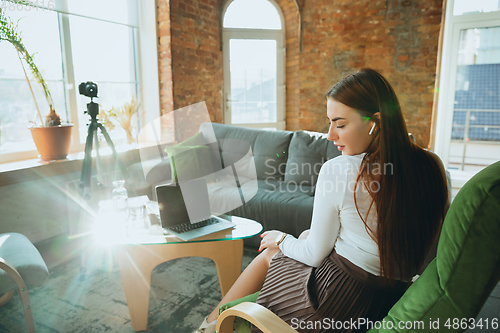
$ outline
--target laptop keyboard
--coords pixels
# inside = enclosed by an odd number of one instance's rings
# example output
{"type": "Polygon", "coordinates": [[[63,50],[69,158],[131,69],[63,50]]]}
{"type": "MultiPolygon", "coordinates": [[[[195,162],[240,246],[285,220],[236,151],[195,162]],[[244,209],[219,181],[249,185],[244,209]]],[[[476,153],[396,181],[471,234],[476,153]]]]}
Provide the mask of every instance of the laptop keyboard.
{"type": "Polygon", "coordinates": [[[202,227],[215,224],[218,223],[223,222],[223,220],[217,218],[211,217],[212,218],[195,223],[187,223],[168,228],[168,229],[178,233],[182,233],[202,227]]]}

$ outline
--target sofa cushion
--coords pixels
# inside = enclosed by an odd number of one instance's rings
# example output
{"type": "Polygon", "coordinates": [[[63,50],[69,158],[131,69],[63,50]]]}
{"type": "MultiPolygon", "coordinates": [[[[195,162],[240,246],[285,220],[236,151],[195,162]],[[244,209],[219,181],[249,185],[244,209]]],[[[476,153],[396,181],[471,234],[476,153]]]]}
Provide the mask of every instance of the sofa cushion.
{"type": "Polygon", "coordinates": [[[146,167],[149,171],[145,177],[145,181],[150,185],[159,184],[163,182],[170,182],[172,178],[170,160],[171,159],[167,158],[162,160],[158,159],[144,161],[137,163],[130,167],[129,171],[132,176],[136,176],[143,174],[142,170],[146,167]]]}
{"type": "MultiPolygon", "coordinates": [[[[297,237],[303,231],[310,228],[313,206],[314,197],[310,195],[312,188],[308,186],[302,186],[302,188],[294,184],[287,184],[281,181],[266,179],[268,180],[258,180],[258,191],[252,199],[246,202],[241,206],[228,213],[228,214],[252,219],[259,222],[263,225],[263,230],[279,230],[293,235],[297,237]]],[[[255,237],[244,241],[247,246],[257,247],[260,241],[260,237],[255,237]]]]}
{"type": "Polygon", "coordinates": [[[315,186],[320,169],[324,162],[341,154],[334,145],[333,143],[328,141],[325,134],[315,132],[303,131],[295,131],[290,143],[288,159],[284,178],[286,183],[293,183],[299,185],[304,185],[315,186]]]}
{"type": "Polygon", "coordinates": [[[219,145],[223,166],[226,167],[234,163],[239,160],[248,153],[248,149],[250,148],[254,157],[255,165],[258,179],[283,179],[288,153],[288,148],[293,132],[287,131],[267,131],[259,129],[254,129],[225,125],[214,123],[205,123],[199,128],[202,133],[209,132],[212,127],[219,145]],[[249,144],[246,147],[245,143],[249,144]]]}

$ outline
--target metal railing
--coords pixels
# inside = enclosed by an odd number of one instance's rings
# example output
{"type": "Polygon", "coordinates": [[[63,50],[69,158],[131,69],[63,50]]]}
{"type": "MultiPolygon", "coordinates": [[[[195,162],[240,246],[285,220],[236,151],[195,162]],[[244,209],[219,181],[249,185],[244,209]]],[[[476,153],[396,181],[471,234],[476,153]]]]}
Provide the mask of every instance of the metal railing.
{"type": "Polygon", "coordinates": [[[500,145],[500,133],[498,139],[488,140],[470,140],[469,133],[471,128],[498,128],[500,131],[500,125],[489,125],[485,124],[477,125],[470,125],[471,115],[472,112],[485,112],[500,113],[500,110],[469,109],[454,109],[454,113],[456,111],[466,112],[465,125],[458,125],[452,124],[453,128],[464,128],[464,134],[462,140],[456,139],[452,139],[451,142],[459,143],[463,143],[463,151],[461,161],[461,170],[464,170],[466,154],[466,149],[468,144],[493,145],[500,145]]]}

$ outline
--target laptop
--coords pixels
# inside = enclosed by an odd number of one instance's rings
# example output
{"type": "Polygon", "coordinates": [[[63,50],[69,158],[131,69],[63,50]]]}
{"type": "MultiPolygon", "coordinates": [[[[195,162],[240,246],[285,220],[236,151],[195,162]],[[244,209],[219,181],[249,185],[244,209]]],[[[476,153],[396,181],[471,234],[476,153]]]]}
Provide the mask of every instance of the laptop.
{"type": "Polygon", "coordinates": [[[234,227],[236,224],[211,214],[207,185],[205,178],[199,178],[178,183],[156,186],[156,190],[160,214],[161,225],[164,232],[174,235],[182,240],[187,241],[227,229],[234,227]]]}

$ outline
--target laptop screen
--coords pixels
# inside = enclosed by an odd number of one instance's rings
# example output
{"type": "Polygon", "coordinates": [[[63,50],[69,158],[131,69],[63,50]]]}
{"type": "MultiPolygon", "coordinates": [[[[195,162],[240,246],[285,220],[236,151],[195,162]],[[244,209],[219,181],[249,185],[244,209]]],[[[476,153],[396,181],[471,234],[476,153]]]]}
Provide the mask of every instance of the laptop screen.
{"type": "Polygon", "coordinates": [[[160,216],[162,227],[166,228],[190,222],[195,223],[207,219],[211,216],[210,206],[206,181],[203,177],[195,180],[186,181],[176,184],[161,185],[156,187],[158,202],[160,210],[160,216]]]}

